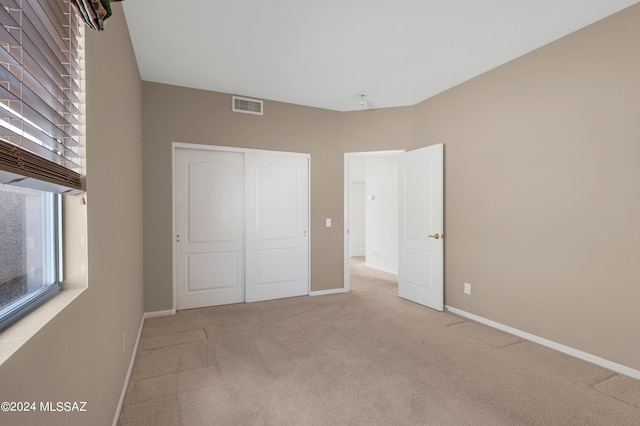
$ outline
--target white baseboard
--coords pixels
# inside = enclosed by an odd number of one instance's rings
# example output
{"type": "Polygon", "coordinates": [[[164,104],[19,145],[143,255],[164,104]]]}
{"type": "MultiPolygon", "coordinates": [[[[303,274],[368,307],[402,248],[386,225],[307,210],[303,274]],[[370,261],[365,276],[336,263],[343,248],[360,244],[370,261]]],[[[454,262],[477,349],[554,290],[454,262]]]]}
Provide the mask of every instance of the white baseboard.
{"type": "Polygon", "coordinates": [[[175,309],[171,309],[171,310],[148,312],[144,313],[144,319],[149,318],[165,316],[175,315],[176,311],[175,309]]]}
{"type": "Polygon", "coordinates": [[[579,350],[523,331],[479,316],[450,306],[445,306],[446,310],[453,313],[506,332],[550,348],[566,354],[600,366],[616,372],[636,379],[640,379],[640,371],[588,353],[579,350]]]}
{"type": "Polygon", "coordinates": [[[136,340],[133,349],[129,366],[125,379],[119,402],[117,408],[114,418],[113,422],[113,426],[117,426],[119,418],[120,417],[125,398],[134,364],[139,344],[141,338],[141,334],[143,327],[145,316],[142,316],[136,340]]]}
{"type": "Polygon", "coordinates": [[[365,266],[370,269],[372,269],[390,274],[398,276],[398,271],[394,271],[384,268],[370,264],[365,262],[365,266]]]}
{"type": "Polygon", "coordinates": [[[311,296],[317,296],[342,293],[348,292],[343,288],[337,288],[339,289],[334,289],[315,291],[310,291],[309,294],[311,296]]]}

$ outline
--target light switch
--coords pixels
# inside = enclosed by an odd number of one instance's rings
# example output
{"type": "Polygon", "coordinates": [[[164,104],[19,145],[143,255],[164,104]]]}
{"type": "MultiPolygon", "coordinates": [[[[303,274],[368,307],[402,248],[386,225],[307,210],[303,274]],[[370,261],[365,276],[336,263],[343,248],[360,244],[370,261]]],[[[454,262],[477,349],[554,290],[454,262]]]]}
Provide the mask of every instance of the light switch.
{"type": "Polygon", "coordinates": [[[330,218],[326,218],[326,227],[329,228],[332,226],[332,219],[330,218]]]}

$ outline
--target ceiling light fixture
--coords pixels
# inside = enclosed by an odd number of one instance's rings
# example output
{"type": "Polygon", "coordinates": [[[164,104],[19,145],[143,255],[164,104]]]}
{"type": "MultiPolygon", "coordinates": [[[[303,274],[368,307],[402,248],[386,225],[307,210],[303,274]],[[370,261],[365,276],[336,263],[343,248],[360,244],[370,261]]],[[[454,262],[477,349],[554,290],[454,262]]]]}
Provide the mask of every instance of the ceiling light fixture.
{"type": "Polygon", "coordinates": [[[360,97],[360,101],[359,103],[360,107],[364,109],[367,108],[368,104],[366,100],[364,98],[368,95],[364,94],[361,94],[360,97]]]}

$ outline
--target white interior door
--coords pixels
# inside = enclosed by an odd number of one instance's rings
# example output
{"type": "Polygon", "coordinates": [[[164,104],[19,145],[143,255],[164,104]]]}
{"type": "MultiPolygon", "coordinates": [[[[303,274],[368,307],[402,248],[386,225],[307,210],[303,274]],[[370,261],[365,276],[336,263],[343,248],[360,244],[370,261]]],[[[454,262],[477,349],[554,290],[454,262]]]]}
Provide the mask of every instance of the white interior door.
{"type": "Polygon", "coordinates": [[[365,207],[366,203],[366,186],[365,182],[353,181],[350,184],[349,209],[350,256],[365,256],[366,251],[365,236],[366,211],[365,207]]]}
{"type": "Polygon", "coordinates": [[[399,296],[439,311],[444,309],[443,261],[443,144],[437,144],[432,146],[404,153],[399,158],[399,259],[398,292],[399,296]]]}
{"type": "Polygon", "coordinates": [[[244,260],[244,153],[187,149],[175,149],[175,211],[176,249],[175,271],[176,293],[176,309],[183,309],[243,302],[245,297],[244,260]]]}
{"type": "Polygon", "coordinates": [[[309,294],[309,235],[308,157],[247,153],[245,161],[246,191],[246,301],[249,302],[309,294]]]}

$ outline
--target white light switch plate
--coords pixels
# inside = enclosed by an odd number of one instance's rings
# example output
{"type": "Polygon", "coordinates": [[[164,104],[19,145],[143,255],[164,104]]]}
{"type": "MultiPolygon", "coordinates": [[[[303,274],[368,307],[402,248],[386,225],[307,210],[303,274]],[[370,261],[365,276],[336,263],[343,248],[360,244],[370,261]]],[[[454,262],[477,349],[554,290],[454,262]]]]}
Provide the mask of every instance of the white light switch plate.
{"type": "Polygon", "coordinates": [[[329,228],[332,226],[332,219],[330,218],[326,218],[326,227],[329,228]]]}

